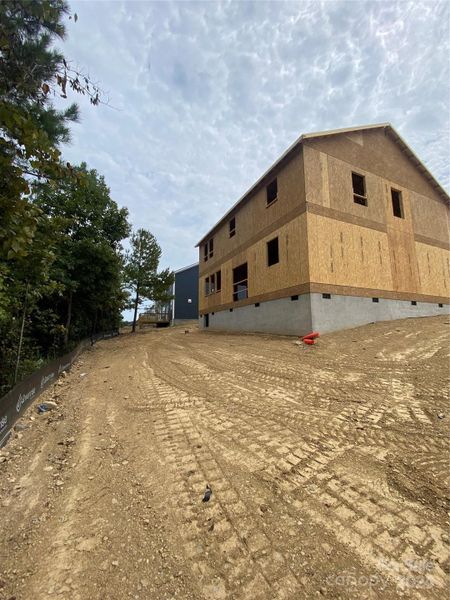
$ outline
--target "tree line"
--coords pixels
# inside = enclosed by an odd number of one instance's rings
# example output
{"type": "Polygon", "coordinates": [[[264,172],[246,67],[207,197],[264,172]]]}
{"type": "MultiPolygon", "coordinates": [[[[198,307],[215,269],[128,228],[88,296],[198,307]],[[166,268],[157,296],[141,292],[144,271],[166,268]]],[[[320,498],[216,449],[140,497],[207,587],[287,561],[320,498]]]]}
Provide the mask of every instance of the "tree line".
{"type": "Polygon", "coordinates": [[[86,164],[72,165],[62,159],[61,146],[70,140],[70,125],[79,119],[79,109],[74,102],[62,110],[55,107],[54,97],[68,98],[69,93],[88,96],[93,107],[106,103],[99,87],[69,62],[55,47],[55,42],[65,38],[64,18],[77,19],[64,0],[3,0],[0,4],[0,397],[19,380],[51,359],[70,349],[80,340],[97,332],[119,328],[123,308],[136,307],[146,298],[161,302],[169,301],[173,275],[169,270],[158,271],[161,249],[152,233],[142,229],[131,235],[130,250],[124,251],[122,243],[132,234],[127,211],[113,200],[103,176],[86,164]]]}

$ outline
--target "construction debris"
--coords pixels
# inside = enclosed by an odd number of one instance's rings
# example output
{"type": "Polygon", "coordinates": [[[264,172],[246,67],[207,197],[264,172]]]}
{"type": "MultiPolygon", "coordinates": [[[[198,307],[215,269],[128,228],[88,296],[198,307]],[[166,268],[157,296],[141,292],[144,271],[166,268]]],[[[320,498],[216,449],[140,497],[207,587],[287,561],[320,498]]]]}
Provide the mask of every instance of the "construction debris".
{"type": "Polygon", "coordinates": [[[212,495],[212,488],[207,484],[204,496],[202,500],[202,502],[208,502],[210,499],[212,495]]]}
{"type": "Polygon", "coordinates": [[[305,345],[313,345],[315,344],[315,340],[321,335],[317,332],[312,332],[306,335],[301,338],[305,345]]]}

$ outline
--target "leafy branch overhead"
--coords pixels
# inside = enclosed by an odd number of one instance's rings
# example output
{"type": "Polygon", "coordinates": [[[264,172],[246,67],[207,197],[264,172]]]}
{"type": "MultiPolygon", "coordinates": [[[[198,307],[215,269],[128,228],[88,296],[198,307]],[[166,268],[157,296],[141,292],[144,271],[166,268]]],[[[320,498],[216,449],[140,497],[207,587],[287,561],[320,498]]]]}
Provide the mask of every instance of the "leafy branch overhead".
{"type": "Polygon", "coordinates": [[[34,180],[59,180],[75,176],[71,165],[62,161],[59,145],[70,140],[69,125],[79,119],[78,105],[72,104],[63,110],[55,109],[50,100],[59,90],[59,95],[66,99],[69,88],[76,93],[88,95],[93,106],[101,103],[102,94],[99,86],[80,70],[73,67],[55,47],[55,42],[65,39],[66,32],[63,20],[69,13],[68,4],[62,0],[31,1],[27,0],[3,0],[0,4],[0,240],[0,256],[11,258],[28,253],[36,225],[37,212],[27,200],[31,192],[30,183],[34,180]]]}
{"type": "MultiPolygon", "coordinates": [[[[91,104],[95,106],[101,103],[106,104],[108,103],[102,100],[103,93],[98,84],[95,83],[86,75],[81,71],[73,67],[64,58],[62,62],[63,66],[56,74],[55,82],[60,91],[60,96],[67,100],[67,85],[75,92],[88,97],[91,104]]],[[[56,94],[57,90],[55,86],[52,86],[52,82],[49,83],[45,82],[42,86],[42,92],[46,96],[52,92],[56,94]]]]}
{"type": "MultiPolygon", "coordinates": [[[[62,20],[66,16],[72,20],[67,3],[62,0],[46,0],[38,2],[27,0],[2,0],[1,7],[2,30],[0,36],[0,49],[3,63],[0,68],[0,75],[7,100],[22,101],[33,100],[44,104],[52,91],[67,99],[68,88],[78,93],[89,96],[91,103],[95,105],[101,103],[103,94],[98,84],[80,69],[74,67],[72,62],[67,60],[53,45],[56,40],[65,40],[66,30],[62,20]],[[46,59],[33,64],[32,57],[40,59],[46,59]]],[[[75,13],[72,19],[76,22],[78,18],[75,13]]]]}

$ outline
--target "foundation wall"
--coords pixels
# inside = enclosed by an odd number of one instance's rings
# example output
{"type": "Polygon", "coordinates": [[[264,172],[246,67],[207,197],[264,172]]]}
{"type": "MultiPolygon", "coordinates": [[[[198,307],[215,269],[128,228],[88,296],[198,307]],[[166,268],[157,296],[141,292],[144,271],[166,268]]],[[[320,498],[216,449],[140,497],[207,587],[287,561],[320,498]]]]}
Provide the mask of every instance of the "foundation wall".
{"type": "MultiPolygon", "coordinates": [[[[308,293],[298,297],[298,300],[293,300],[289,297],[271,301],[261,302],[258,308],[253,304],[234,308],[217,312],[209,313],[209,330],[243,331],[289,335],[300,335],[308,333],[312,328],[310,299],[308,293]]],[[[199,318],[200,328],[205,328],[205,316],[199,318]]]]}
{"type": "Polygon", "coordinates": [[[374,322],[417,317],[423,317],[449,314],[450,309],[449,305],[440,306],[436,303],[422,302],[412,305],[411,301],[395,300],[379,298],[379,302],[374,302],[372,298],[340,295],[331,295],[331,299],[324,299],[321,293],[302,294],[295,302],[288,298],[263,302],[256,308],[254,304],[221,311],[208,314],[209,328],[205,327],[205,316],[199,318],[200,329],[253,332],[301,336],[314,330],[323,333],[351,328],[374,322]]]}
{"type": "Polygon", "coordinates": [[[313,329],[325,333],[350,328],[374,322],[417,317],[423,317],[449,314],[450,306],[445,304],[440,308],[438,303],[418,302],[414,305],[409,301],[385,299],[380,298],[378,302],[373,302],[372,298],[352,296],[332,295],[330,299],[324,299],[321,294],[311,294],[310,297],[313,329]]]}

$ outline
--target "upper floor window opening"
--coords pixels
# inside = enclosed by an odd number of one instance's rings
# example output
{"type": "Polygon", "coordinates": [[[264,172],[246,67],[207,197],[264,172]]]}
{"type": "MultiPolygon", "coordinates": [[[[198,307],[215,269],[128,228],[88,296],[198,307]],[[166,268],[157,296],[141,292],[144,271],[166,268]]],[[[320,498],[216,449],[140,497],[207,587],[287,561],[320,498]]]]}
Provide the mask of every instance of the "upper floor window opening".
{"type": "Polygon", "coordinates": [[[268,184],[266,188],[267,206],[271,204],[277,200],[278,196],[278,190],[277,179],[276,177],[273,181],[268,184]]]}
{"type": "Polygon", "coordinates": [[[367,196],[366,191],[365,176],[352,172],[353,199],[355,203],[365,206],[367,206],[367,196]]]}
{"type": "Polygon", "coordinates": [[[230,238],[234,236],[236,232],[236,220],[234,216],[229,222],[229,236],[230,238]]]}
{"type": "Polygon", "coordinates": [[[214,243],[213,238],[210,238],[210,239],[206,241],[203,248],[204,252],[204,257],[203,257],[205,262],[209,259],[207,258],[212,258],[214,253],[214,243]]]}
{"type": "Polygon", "coordinates": [[[402,197],[402,193],[399,191],[391,188],[391,195],[393,214],[396,217],[400,218],[404,218],[403,203],[402,197]]]}

